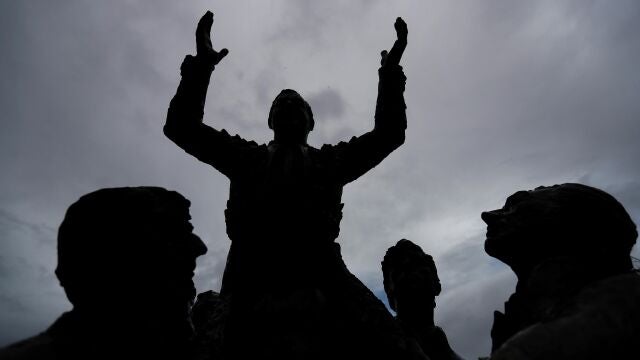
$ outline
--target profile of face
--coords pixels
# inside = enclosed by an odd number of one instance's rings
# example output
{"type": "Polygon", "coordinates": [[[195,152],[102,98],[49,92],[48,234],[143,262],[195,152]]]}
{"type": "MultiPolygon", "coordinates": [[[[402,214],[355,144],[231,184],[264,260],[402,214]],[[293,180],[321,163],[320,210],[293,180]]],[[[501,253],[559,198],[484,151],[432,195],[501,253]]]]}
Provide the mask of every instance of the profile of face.
{"type": "Polygon", "coordinates": [[[196,295],[196,291],[193,279],[196,266],[196,258],[207,253],[207,247],[197,235],[193,233],[193,225],[189,222],[191,218],[187,207],[173,213],[167,214],[161,223],[156,223],[155,227],[150,235],[146,254],[140,254],[140,258],[146,269],[142,269],[139,275],[149,280],[146,284],[136,284],[141,291],[155,292],[159,291],[166,295],[169,302],[165,305],[179,307],[179,312],[188,311],[196,295]]]}
{"type": "Polygon", "coordinates": [[[310,108],[308,104],[295,90],[285,89],[277,96],[272,105],[269,116],[269,127],[274,131],[274,135],[277,141],[283,142],[300,143],[306,143],[307,136],[314,126],[313,116],[310,108]]]}
{"type": "Polygon", "coordinates": [[[541,246],[546,236],[551,234],[546,232],[553,224],[553,212],[555,208],[552,198],[552,189],[542,187],[529,191],[519,191],[508,197],[502,208],[490,211],[482,212],[481,218],[487,225],[487,230],[485,244],[485,250],[489,255],[509,264],[518,260],[522,257],[530,255],[531,248],[535,245],[541,246]]]}
{"type": "Polygon", "coordinates": [[[111,311],[125,314],[133,311],[140,318],[176,319],[185,318],[196,294],[193,279],[197,257],[206,253],[207,247],[194,232],[190,222],[189,201],[176,192],[154,187],[104,189],[85,195],[70,207],[60,228],[58,239],[58,266],[56,273],[74,307],[86,312],[101,311],[111,311]],[[148,302],[143,306],[134,305],[146,298],[148,302]]]}
{"type": "Polygon", "coordinates": [[[560,256],[595,257],[601,262],[605,261],[628,263],[629,253],[637,237],[637,233],[635,225],[622,205],[611,195],[601,190],[581,184],[567,183],[565,184],[543,187],[527,191],[519,191],[508,197],[505,204],[502,208],[481,213],[481,217],[487,225],[485,250],[489,255],[498,259],[511,266],[532,265],[549,258],[560,256]]]}

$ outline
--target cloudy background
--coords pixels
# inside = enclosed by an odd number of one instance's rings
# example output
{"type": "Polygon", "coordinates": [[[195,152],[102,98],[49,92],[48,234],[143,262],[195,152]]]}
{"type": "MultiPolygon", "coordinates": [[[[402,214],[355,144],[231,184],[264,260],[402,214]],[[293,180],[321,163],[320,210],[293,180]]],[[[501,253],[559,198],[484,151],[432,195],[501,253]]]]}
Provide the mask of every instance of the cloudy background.
{"type": "Polygon", "coordinates": [[[70,306],[54,276],[56,231],[67,207],[81,195],[101,187],[155,185],[175,189],[191,199],[194,226],[210,249],[199,261],[196,279],[198,290],[218,289],[229,243],[224,230],[223,211],[228,193],[228,181],[213,169],[190,157],[163,136],[162,129],[167,107],[179,80],[179,66],[184,55],[195,51],[193,32],[198,19],[208,8],[215,12],[214,48],[228,47],[230,53],[215,70],[204,117],[208,124],[265,143],[272,135],[265,123],[270,103],[281,88],[295,88],[311,102],[317,122],[310,144],[336,143],[372,129],[380,49],[389,48],[395,37],[393,21],[401,15],[409,25],[409,45],[402,61],[408,78],[406,94],[409,125],[406,143],[366,176],[344,188],[345,215],[339,240],[347,266],[383,299],[380,263],[386,249],[402,237],[412,239],[435,257],[444,290],[438,299],[437,320],[458,352],[469,358],[489,354],[492,311],[500,308],[515,284],[509,269],[482,253],[484,228],[479,212],[501,206],[506,196],[520,189],[565,182],[581,182],[611,191],[628,209],[637,223],[640,218],[640,70],[640,3],[636,1],[544,0],[532,2],[494,1],[269,1],[67,1],[0,1],[0,170],[0,346],[41,331],[70,306]]]}

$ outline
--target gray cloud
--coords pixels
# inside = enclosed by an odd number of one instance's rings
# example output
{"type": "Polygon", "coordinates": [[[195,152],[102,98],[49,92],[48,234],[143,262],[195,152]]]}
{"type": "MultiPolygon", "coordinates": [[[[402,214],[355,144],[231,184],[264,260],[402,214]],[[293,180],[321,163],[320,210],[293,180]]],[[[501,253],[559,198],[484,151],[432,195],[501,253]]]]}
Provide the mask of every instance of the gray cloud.
{"type": "Polygon", "coordinates": [[[43,329],[64,310],[69,307],[53,273],[56,262],[55,251],[55,231],[46,225],[37,224],[18,218],[13,214],[0,210],[0,236],[3,240],[0,244],[0,277],[0,322],[4,323],[0,331],[0,339],[5,343],[32,335],[37,331],[43,329]]]}
{"type": "Polygon", "coordinates": [[[317,93],[312,94],[308,97],[308,101],[313,109],[314,117],[318,119],[329,119],[342,117],[345,111],[345,102],[339,93],[331,88],[327,88],[317,93]]]}
{"type": "Polygon", "coordinates": [[[444,329],[453,348],[461,355],[466,358],[475,358],[479,356],[487,356],[490,352],[491,340],[489,335],[493,318],[493,310],[503,310],[503,304],[514,289],[515,280],[512,274],[505,268],[490,275],[484,274],[483,278],[478,277],[472,281],[452,291],[446,291],[436,299],[436,323],[444,329]]]}

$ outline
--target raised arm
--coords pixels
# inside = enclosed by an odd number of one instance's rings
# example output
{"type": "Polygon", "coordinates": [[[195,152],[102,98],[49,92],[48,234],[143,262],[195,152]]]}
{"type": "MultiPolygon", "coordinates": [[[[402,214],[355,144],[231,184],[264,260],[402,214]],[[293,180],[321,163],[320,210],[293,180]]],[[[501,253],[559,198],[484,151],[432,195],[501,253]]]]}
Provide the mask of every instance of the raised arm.
{"type": "Polygon", "coordinates": [[[196,34],[197,56],[187,55],[181,66],[181,80],[175,96],[171,100],[164,129],[165,135],[184,150],[200,160],[213,166],[227,176],[231,176],[232,170],[238,162],[238,156],[248,148],[258,145],[246,141],[237,136],[231,136],[224,130],[220,131],[203,124],[203,117],[206,95],[211,75],[215,67],[228,53],[228,49],[223,49],[218,52],[213,49],[210,34],[213,21],[213,14],[208,10],[198,23],[196,34]]]}
{"type": "Polygon", "coordinates": [[[397,36],[395,43],[390,51],[381,51],[381,65],[379,72],[378,94],[375,115],[375,125],[373,130],[359,137],[355,137],[346,143],[340,143],[334,147],[339,165],[338,170],[345,184],[356,179],[377,165],[389,154],[404,143],[407,123],[406,116],[406,107],[403,94],[405,89],[406,77],[399,63],[407,43],[407,25],[400,17],[394,24],[397,36]]]}

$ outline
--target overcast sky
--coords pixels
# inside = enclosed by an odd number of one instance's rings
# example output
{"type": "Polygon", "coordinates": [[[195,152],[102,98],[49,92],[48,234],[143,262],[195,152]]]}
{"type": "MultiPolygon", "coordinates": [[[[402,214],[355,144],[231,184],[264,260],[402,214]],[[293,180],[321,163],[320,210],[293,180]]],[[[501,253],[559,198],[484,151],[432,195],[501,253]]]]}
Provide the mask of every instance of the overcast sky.
{"type": "Polygon", "coordinates": [[[185,153],[161,134],[166,112],[179,80],[179,66],[185,54],[195,53],[194,30],[199,17],[209,8],[215,13],[214,48],[228,47],[230,54],[216,67],[207,100],[205,123],[264,143],[272,137],[266,121],[270,103],[281,88],[295,88],[311,103],[317,124],[309,140],[313,146],[345,140],[372,129],[380,50],[390,48],[395,38],[393,23],[401,15],[409,25],[409,44],[403,60],[407,81],[408,130],[406,143],[375,169],[344,189],[345,210],[340,240],[346,265],[379,296],[384,299],[379,265],[386,249],[402,237],[413,240],[434,256],[444,289],[437,301],[436,317],[456,351],[469,358],[489,354],[492,310],[501,309],[516,281],[507,267],[485,255],[482,249],[485,227],[479,216],[481,211],[501,207],[506,197],[517,190],[568,182],[580,182],[609,191],[625,205],[637,223],[640,218],[640,2],[632,0],[448,1],[216,1],[69,1],[0,1],[0,169],[0,346],[43,330],[62,312],[71,308],[53,274],[56,263],[56,231],[67,207],[80,196],[101,187],[155,185],[177,190],[192,201],[193,225],[210,250],[199,260],[196,281],[199,291],[219,288],[229,241],[225,233],[223,211],[228,194],[228,179],[185,153]]]}

